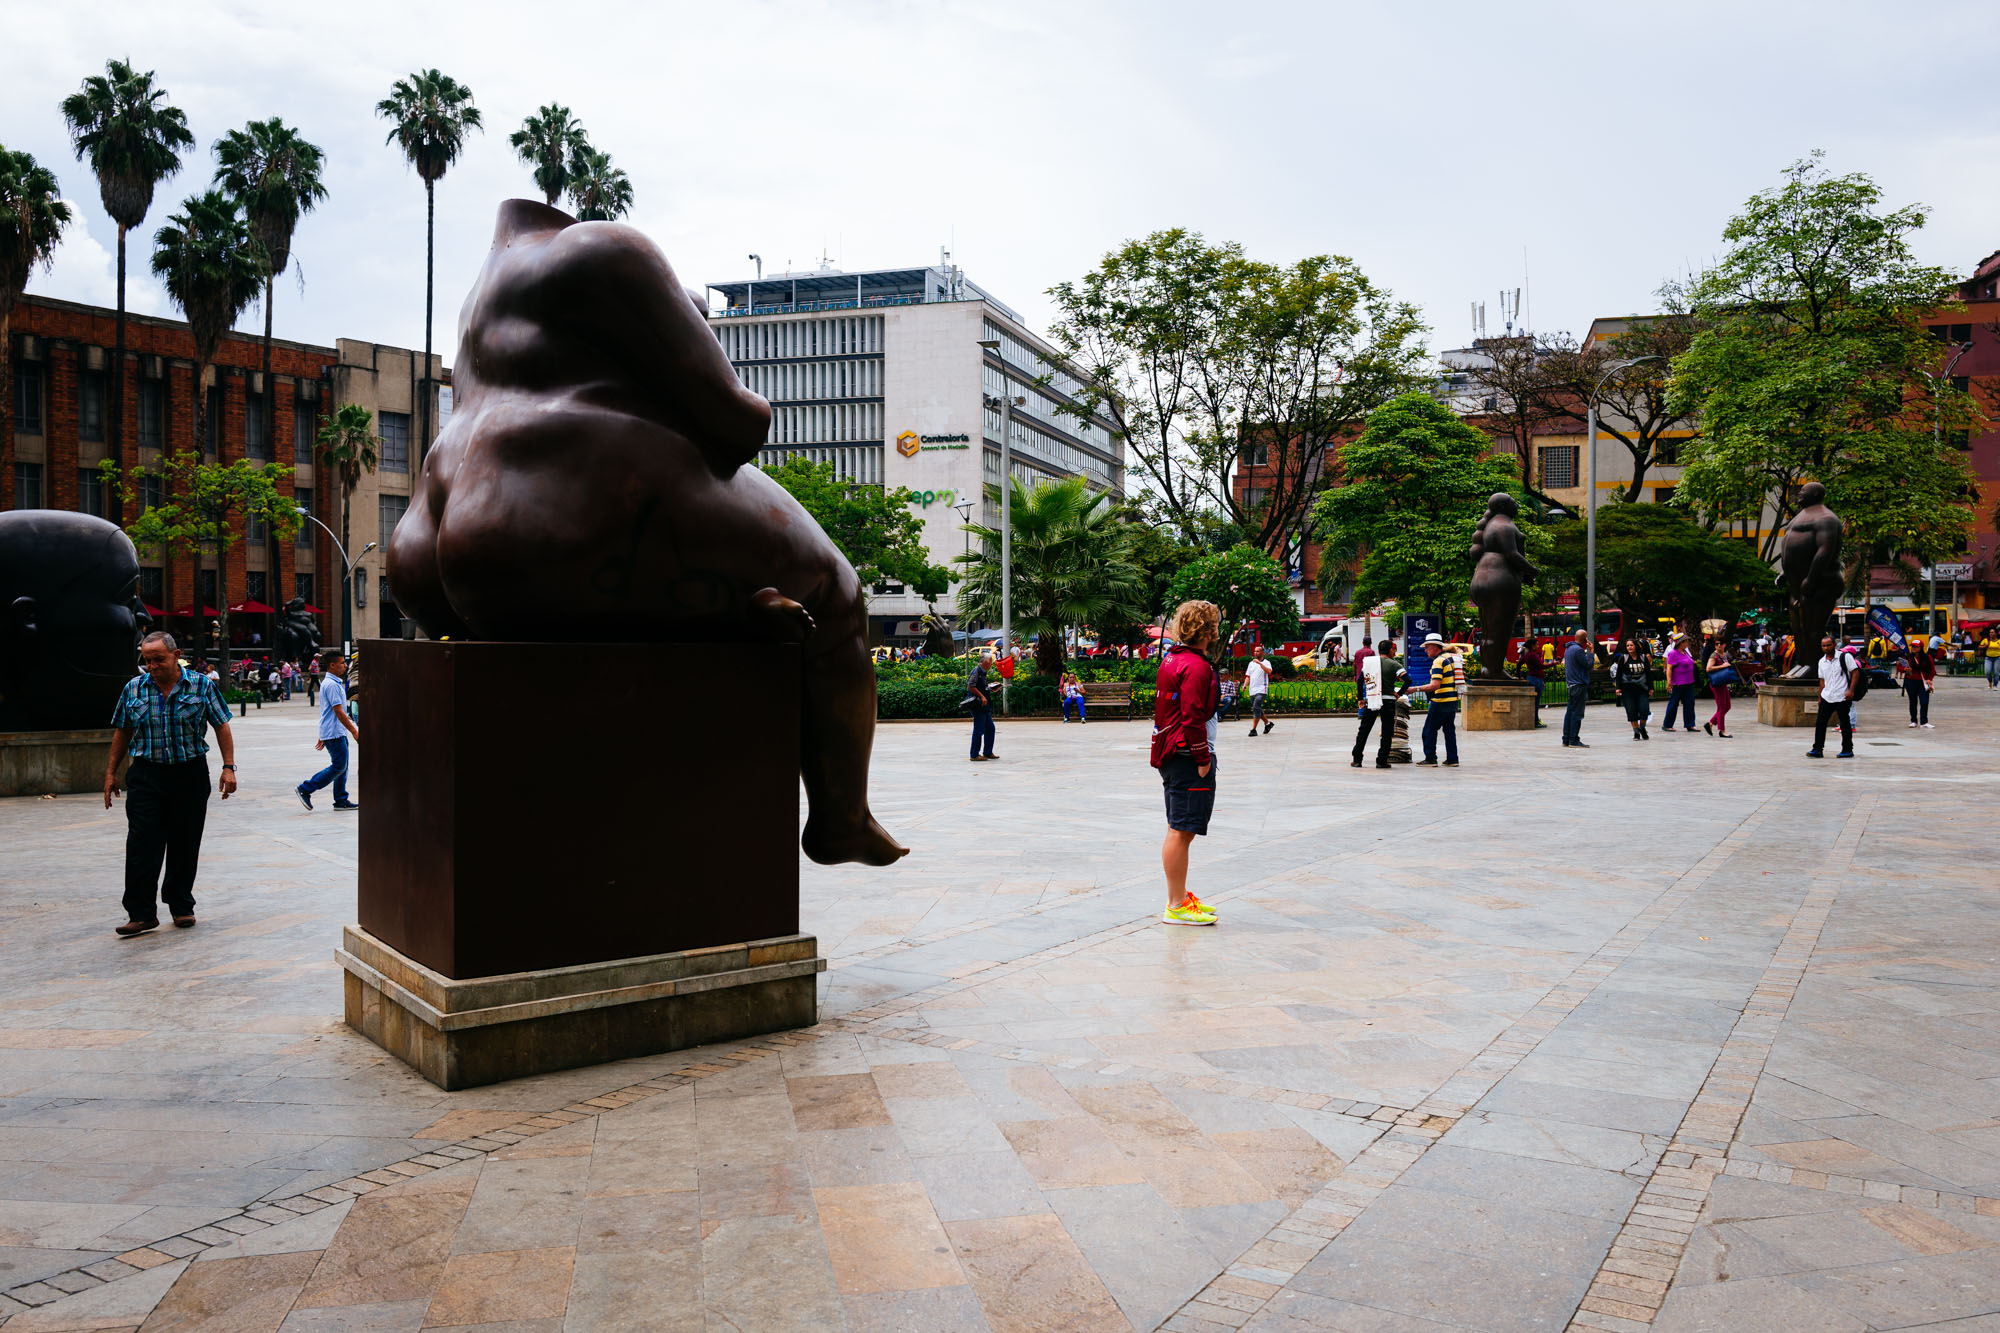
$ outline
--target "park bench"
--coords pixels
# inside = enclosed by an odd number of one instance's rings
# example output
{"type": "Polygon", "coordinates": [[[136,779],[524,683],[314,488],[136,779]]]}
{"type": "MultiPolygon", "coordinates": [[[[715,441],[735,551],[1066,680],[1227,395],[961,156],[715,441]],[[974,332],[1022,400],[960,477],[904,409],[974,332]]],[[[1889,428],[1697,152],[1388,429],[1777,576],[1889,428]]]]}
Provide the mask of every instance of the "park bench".
{"type": "Polygon", "coordinates": [[[1083,682],[1081,686],[1086,709],[1093,711],[1103,707],[1123,705],[1129,718],[1133,714],[1135,703],[1133,683],[1129,681],[1102,681],[1098,682],[1083,682]]]}

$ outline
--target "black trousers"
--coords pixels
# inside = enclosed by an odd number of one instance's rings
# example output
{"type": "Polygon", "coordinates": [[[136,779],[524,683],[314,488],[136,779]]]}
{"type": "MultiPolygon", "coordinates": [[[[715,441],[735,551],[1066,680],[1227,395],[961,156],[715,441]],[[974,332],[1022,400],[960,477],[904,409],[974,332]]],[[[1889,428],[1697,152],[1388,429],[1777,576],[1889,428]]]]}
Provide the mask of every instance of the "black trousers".
{"type": "Polygon", "coordinates": [[[129,767],[125,783],[128,826],[123,904],[129,920],[157,921],[156,898],[164,901],[172,915],[191,915],[195,905],[192,889],[196,876],[209,796],[209,773],[205,759],[169,765],[134,758],[129,767]],[[160,879],[163,859],[166,878],[160,879]]]}
{"type": "Polygon", "coordinates": [[[1395,715],[1382,710],[1367,708],[1360,711],[1358,729],[1352,753],[1354,761],[1358,763],[1363,759],[1368,738],[1378,719],[1383,722],[1376,762],[1379,767],[1388,767],[1395,728],[1395,715]]]}
{"type": "Polygon", "coordinates": [[[1823,750],[1830,718],[1838,716],[1843,751],[1851,751],[1853,731],[1851,709],[1851,701],[1829,702],[1821,700],[1815,723],[1815,738],[1813,748],[1816,752],[1823,750]]]}
{"type": "Polygon", "coordinates": [[[1931,690],[1920,678],[1905,678],[1904,689],[1907,696],[1911,723],[1927,723],[1931,690]]]}

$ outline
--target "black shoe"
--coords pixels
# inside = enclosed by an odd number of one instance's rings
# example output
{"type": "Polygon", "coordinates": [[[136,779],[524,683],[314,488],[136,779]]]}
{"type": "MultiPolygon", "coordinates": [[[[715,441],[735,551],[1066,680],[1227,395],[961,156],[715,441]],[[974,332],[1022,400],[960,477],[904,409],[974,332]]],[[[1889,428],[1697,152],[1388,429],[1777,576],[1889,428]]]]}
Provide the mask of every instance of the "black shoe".
{"type": "Polygon", "coordinates": [[[1712,736],[1714,733],[1712,723],[1704,723],[1703,728],[1704,732],[1712,736]]]}
{"type": "Polygon", "coordinates": [[[1263,732],[1267,734],[1273,729],[1274,723],[1269,720],[1265,720],[1263,727],[1263,732]]]}
{"type": "Polygon", "coordinates": [[[1254,738],[1260,733],[1253,727],[1247,734],[1249,737],[1254,738]]]}
{"type": "Polygon", "coordinates": [[[301,786],[295,789],[295,793],[302,805],[309,811],[313,810],[311,794],[305,787],[301,786]]]}
{"type": "Polygon", "coordinates": [[[157,929],[159,925],[158,919],[147,921],[129,920],[125,923],[114,928],[114,933],[122,937],[131,937],[157,929]]]}
{"type": "Polygon", "coordinates": [[[1391,768],[1391,764],[1387,762],[1377,762],[1375,765],[1376,768],[1382,770],[1387,770],[1391,768]]]}
{"type": "Polygon", "coordinates": [[[350,811],[360,809],[358,803],[349,801],[351,802],[335,802],[332,808],[337,811],[350,811]]]}
{"type": "Polygon", "coordinates": [[[197,919],[192,912],[181,914],[174,914],[173,923],[176,928],[183,929],[193,928],[197,923],[197,919]]]}
{"type": "Polygon", "coordinates": [[[1459,761],[1455,760],[1446,760],[1443,765],[1445,767],[1456,767],[1460,766],[1459,761]]]}
{"type": "Polygon", "coordinates": [[[1587,744],[1579,740],[1572,742],[1573,748],[1590,748],[1587,744]]]}
{"type": "Polygon", "coordinates": [[[1806,753],[1807,757],[1819,759],[1824,757],[1823,751],[1818,749],[1809,749],[1806,753]]]}
{"type": "Polygon", "coordinates": [[[1351,767],[1356,768],[1361,768],[1363,765],[1362,760],[1358,758],[1351,759],[1351,767]]]}
{"type": "Polygon", "coordinates": [[[1433,758],[1427,758],[1416,762],[1415,766],[1438,766],[1438,761],[1433,758]]]}
{"type": "Polygon", "coordinates": [[[1855,757],[1855,752],[1850,749],[1846,749],[1837,753],[1836,758],[1850,758],[1855,757]]]}

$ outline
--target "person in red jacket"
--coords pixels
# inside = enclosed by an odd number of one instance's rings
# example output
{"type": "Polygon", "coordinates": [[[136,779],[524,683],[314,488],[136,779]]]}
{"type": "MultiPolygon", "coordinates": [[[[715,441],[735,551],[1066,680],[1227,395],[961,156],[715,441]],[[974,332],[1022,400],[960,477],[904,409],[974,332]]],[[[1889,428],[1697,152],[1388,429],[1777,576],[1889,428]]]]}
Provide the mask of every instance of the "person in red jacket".
{"type": "Polygon", "coordinates": [[[1168,829],[1160,856],[1167,883],[1167,905],[1161,919],[1169,924],[1214,925],[1217,913],[1186,889],[1190,845],[1195,836],[1206,835],[1213,808],[1216,778],[1215,719],[1220,700],[1219,677],[1206,656],[1219,630],[1220,610],[1207,601],[1188,601],[1177,608],[1167,628],[1173,642],[1158,670],[1150,759],[1163,781],[1168,829]]]}

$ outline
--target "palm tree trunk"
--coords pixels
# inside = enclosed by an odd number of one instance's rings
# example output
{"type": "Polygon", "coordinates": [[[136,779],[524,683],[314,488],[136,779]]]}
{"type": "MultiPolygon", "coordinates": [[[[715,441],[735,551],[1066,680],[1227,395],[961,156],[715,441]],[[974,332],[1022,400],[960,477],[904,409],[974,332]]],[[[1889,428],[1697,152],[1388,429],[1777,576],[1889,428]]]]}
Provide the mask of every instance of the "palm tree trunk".
{"type": "MultiPolygon", "coordinates": [[[[195,466],[200,466],[204,457],[207,408],[207,396],[204,384],[208,363],[198,356],[194,381],[195,412],[194,417],[195,434],[193,444],[195,466]]],[[[195,643],[197,664],[205,660],[203,641],[206,635],[207,620],[199,575],[203,570],[203,550],[197,542],[194,546],[194,575],[191,605],[196,621],[195,643]]],[[[218,598],[221,593],[221,559],[218,551],[217,566],[218,598]]]]}
{"type": "MultiPolygon", "coordinates": [[[[343,551],[351,550],[351,498],[358,478],[350,479],[343,470],[342,476],[341,547],[343,551]]],[[[339,586],[342,598],[342,652],[348,651],[348,642],[352,637],[352,590],[349,584],[347,568],[344,562],[339,586]]]]}
{"type": "MultiPolygon", "coordinates": [[[[111,390],[112,399],[109,456],[123,477],[124,411],[123,379],[125,366],[126,325],[126,248],[127,228],[121,223],[118,227],[117,250],[115,345],[111,390]]],[[[116,488],[108,488],[106,496],[106,513],[109,520],[122,527],[124,511],[122,497],[116,488]]]]}
{"type": "Polygon", "coordinates": [[[435,202],[434,181],[426,180],[427,204],[426,304],[425,325],[424,360],[419,382],[421,405],[418,447],[418,469],[420,473],[428,449],[430,416],[430,395],[428,390],[432,350],[432,336],[435,202]]]}
{"type": "MultiPolygon", "coordinates": [[[[266,271],[265,322],[262,353],[263,390],[261,400],[267,456],[272,460],[276,459],[274,386],[271,374],[274,274],[266,271]]],[[[282,549],[276,526],[267,522],[267,604],[279,606],[286,600],[281,587],[276,586],[282,575],[282,549]]],[[[275,650],[276,645],[274,633],[268,645],[275,650]]]]}
{"type": "Polygon", "coordinates": [[[11,424],[11,345],[10,336],[11,314],[11,301],[9,293],[0,293],[0,441],[12,441],[11,424]]]}

